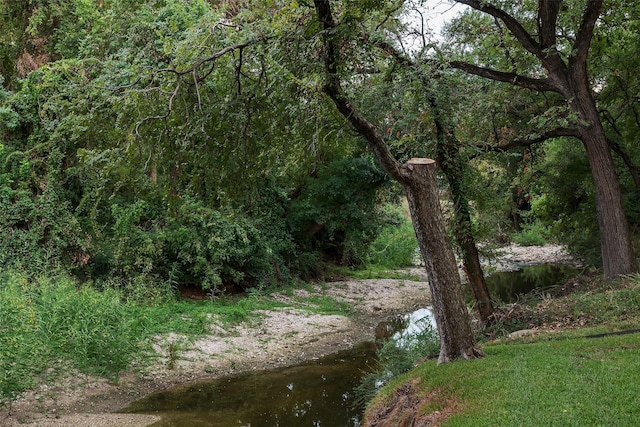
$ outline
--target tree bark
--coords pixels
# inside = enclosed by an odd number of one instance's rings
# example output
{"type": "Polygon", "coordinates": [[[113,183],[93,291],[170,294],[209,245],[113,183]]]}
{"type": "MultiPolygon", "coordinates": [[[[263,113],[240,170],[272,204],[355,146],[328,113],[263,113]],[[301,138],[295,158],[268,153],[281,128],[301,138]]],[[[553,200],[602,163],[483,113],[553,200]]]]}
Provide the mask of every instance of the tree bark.
{"type": "Polygon", "coordinates": [[[441,343],[441,347],[438,363],[446,363],[456,359],[469,359],[478,357],[483,355],[482,351],[476,346],[462,292],[462,288],[452,247],[449,241],[442,212],[439,202],[436,178],[436,165],[433,159],[411,159],[404,166],[407,178],[405,188],[415,232],[428,274],[434,315],[441,343]]]}
{"type": "Polygon", "coordinates": [[[445,95],[447,88],[429,88],[427,97],[432,110],[436,129],[437,139],[436,150],[437,162],[448,182],[454,207],[454,217],[453,226],[454,236],[461,252],[464,269],[472,291],[480,320],[485,324],[489,322],[493,313],[493,308],[480,261],[476,244],[471,227],[471,214],[464,184],[464,179],[462,171],[464,167],[459,151],[460,145],[455,136],[455,132],[449,118],[451,114],[448,108],[448,101],[443,102],[439,99],[445,95]]]}
{"type": "Polygon", "coordinates": [[[603,267],[605,279],[612,279],[620,275],[633,273],[637,271],[637,264],[624,207],[622,193],[609,146],[593,99],[589,90],[583,86],[582,90],[577,90],[571,102],[572,108],[579,113],[581,118],[578,130],[586,151],[596,190],[596,208],[599,227],[603,267]]]}
{"type": "Polygon", "coordinates": [[[479,357],[484,355],[476,344],[467,309],[462,294],[462,289],[453,251],[446,232],[443,215],[440,208],[435,177],[435,161],[426,159],[415,159],[402,166],[391,154],[383,138],[375,126],[359,113],[342,90],[337,69],[339,53],[335,30],[336,24],[332,15],[330,0],[314,0],[317,16],[323,27],[322,38],[324,49],[324,65],[327,76],[323,90],[332,100],[338,110],[365,140],[385,171],[402,185],[407,195],[413,224],[421,251],[426,263],[434,315],[440,338],[441,349],[438,363],[444,363],[463,358],[467,359],[479,357]]]}

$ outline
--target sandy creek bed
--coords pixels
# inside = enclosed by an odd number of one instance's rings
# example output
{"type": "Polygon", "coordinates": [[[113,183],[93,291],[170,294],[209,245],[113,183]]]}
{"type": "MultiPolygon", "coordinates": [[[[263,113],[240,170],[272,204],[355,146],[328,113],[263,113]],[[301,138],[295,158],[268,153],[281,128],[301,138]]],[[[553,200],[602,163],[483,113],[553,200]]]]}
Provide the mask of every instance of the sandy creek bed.
{"type": "MultiPolygon", "coordinates": [[[[161,356],[152,366],[148,366],[135,373],[126,373],[115,383],[102,379],[71,373],[54,384],[41,385],[39,389],[28,393],[13,404],[10,417],[6,408],[0,408],[0,426],[88,427],[145,426],[158,420],[154,416],[113,413],[148,394],[180,384],[213,378],[236,372],[267,369],[292,365],[350,348],[358,342],[374,340],[376,326],[390,316],[407,313],[429,304],[429,293],[426,275],[422,268],[413,268],[410,273],[420,277],[421,281],[383,279],[331,282],[323,291],[351,304],[357,314],[352,317],[313,314],[293,309],[264,312],[261,321],[251,325],[241,325],[230,331],[214,326],[210,335],[181,350],[175,363],[169,363],[168,352],[171,343],[181,338],[175,334],[160,338],[155,346],[161,356]]],[[[521,247],[511,245],[499,257],[501,262],[492,264],[492,268],[504,269],[513,263],[571,263],[571,259],[559,246],[521,247]]]]}

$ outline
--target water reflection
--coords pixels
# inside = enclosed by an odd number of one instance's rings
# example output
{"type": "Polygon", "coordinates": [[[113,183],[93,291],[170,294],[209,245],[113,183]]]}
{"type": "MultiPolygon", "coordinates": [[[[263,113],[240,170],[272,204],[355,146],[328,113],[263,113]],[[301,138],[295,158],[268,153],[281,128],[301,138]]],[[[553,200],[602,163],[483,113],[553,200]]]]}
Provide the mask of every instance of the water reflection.
{"type": "Polygon", "coordinates": [[[487,287],[492,298],[500,300],[504,302],[511,303],[517,301],[520,295],[526,294],[535,289],[543,289],[557,285],[579,271],[575,268],[559,265],[534,265],[522,266],[518,271],[498,272],[494,273],[486,278],[487,287]]]}
{"type": "Polygon", "coordinates": [[[153,427],[214,426],[249,426],[253,427],[300,426],[359,427],[363,408],[355,407],[353,391],[363,375],[375,358],[375,347],[373,343],[359,346],[352,350],[313,363],[283,369],[230,376],[214,381],[197,383],[154,394],[131,405],[124,412],[158,414],[164,418],[153,427]]]}

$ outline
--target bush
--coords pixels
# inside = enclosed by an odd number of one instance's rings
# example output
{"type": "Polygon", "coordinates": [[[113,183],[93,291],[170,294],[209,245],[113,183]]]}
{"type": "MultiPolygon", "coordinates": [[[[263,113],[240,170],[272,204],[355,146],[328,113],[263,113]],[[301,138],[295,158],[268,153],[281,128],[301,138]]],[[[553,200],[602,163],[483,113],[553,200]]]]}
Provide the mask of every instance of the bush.
{"type": "Polygon", "coordinates": [[[62,189],[54,171],[62,161],[61,154],[55,150],[41,155],[47,158],[46,165],[42,165],[37,153],[31,153],[31,158],[26,158],[23,153],[11,152],[0,144],[0,216],[0,267],[28,268],[32,271],[48,271],[65,266],[77,266],[84,263],[90,246],[90,240],[77,221],[68,202],[62,195],[62,189]],[[43,167],[49,172],[46,178],[38,179],[38,170],[43,167]]]}
{"type": "Polygon", "coordinates": [[[542,246],[547,244],[547,240],[546,236],[549,234],[546,228],[539,222],[535,222],[530,224],[526,224],[523,228],[521,232],[515,233],[511,236],[511,240],[520,245],[525,246],[542,246]]]}
{"type": "Polygon", "coordinates": [[[367,263],[371,265],[378,266],[390,269],[405,267],[414,265],[418,247],[417,241],[411,220],[404,216],[401,208],[388,207],[387,210],[390,220],[388,225],[384,227],[378,236],[373,242],[370,247],[367,263]]]}
{"type": "Polygon", "coordinates": [[[292,230],[303,251],[320,251],[328,260],[344,265],[360,265],[366,260],[368,247],[375,238],[385,222],[385,215],[378,209],[379,189],[389,180],[372,158],[347,158],[333,162],[319,170],[316,177],[309,178],[302,189],[300,195],[292,201],[288,218],[292,230]]]}
{"type": "Polygon", "coordinates": [[[256,220],[231,209],[222,211],[210,208],[195,200],[186,199],[174,208],[175,212],[171,213],[166,205],[153,205],[143,199],[128,205],[112,205],[114,223],[110,238],[104,246],[103,253],[109,274],[114,274],[126,281],[130,281],[138,277],[146,277],[151,281],[172,285],[180,284],[196,286],[206,290],[223,291],[225,286],[243,288],[275,282],[283,275],[282,254],[273,249],[272,241],[264,236],[265,231],[257,228],[254,224],[256,220]]]}

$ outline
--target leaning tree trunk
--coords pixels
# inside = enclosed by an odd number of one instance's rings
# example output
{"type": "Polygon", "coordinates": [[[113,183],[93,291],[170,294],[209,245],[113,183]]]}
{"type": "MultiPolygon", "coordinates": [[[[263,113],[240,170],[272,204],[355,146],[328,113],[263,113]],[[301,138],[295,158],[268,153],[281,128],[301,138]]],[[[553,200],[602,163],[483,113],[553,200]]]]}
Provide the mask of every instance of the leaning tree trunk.
{"type": "Polygon", "coordinates": [[[459,358],[468,359],[484,355],[476,345],[470,325],[469,315],[463,298],[462,289],[455,259],[446,230],[445,222],[439,202],[436,178],[436,163],[430,159],[411,159],[403,166],[407,173],[405,187],[413,224],[418,242],[428,273],[433,309],[441,344],[441,348],[438,363],[445,363],[459,358]]]}
{"type": "Polygon", "coordinates": [[[382,136],[375,126],[355,108],[342,89],[338,71],[339,53],[338,32],[333,31],[337,24],[333,17],[330,0],[314,0],[318,18],[323,27],[322,38],[324,46],[324,65],[326,76],[323,92],[331,98],[341,114],[365,140],[385,171],[403,186],[406,192],[413,223],[419,245],[426,264],[434,314],[440,338],[441,349],[438,363],[443,363],[462,358],[468,359],[483,356],[482,352],[476,344],[469,317],[462,293],[461,285],[452,248],[448,239],[439,202],[436,182],[435,161],[426,159],[415,159],[402,166],[391,153],[382,136]]]}

